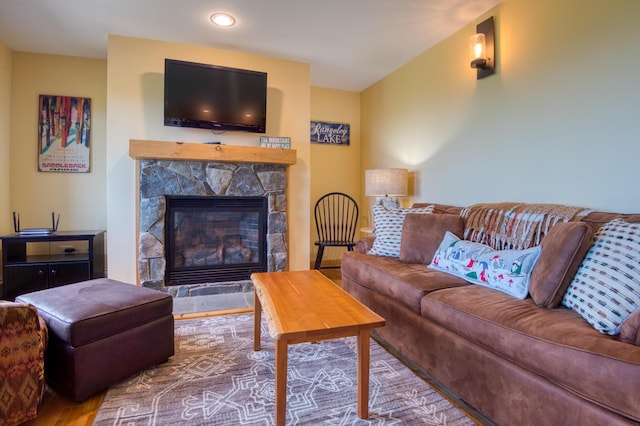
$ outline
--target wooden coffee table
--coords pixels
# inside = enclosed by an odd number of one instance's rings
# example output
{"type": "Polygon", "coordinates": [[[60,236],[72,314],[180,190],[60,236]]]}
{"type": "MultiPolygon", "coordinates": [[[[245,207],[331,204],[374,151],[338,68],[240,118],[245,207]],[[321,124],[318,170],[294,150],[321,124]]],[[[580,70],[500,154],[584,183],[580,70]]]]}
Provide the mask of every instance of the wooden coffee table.
{"type": "Polygon", "coordinates": [[[308,342],[352,336],[357,336],[357,348],[358,414],[360,418],[368,418],[370,335],[370,329],[385,325],[385,320],[351,296],[317,270],[308,271],[255,273],[251,275],[255,290],[254,351],[260,350],[261,326],[261,313],[264,309],[270,335],[275,341],[275,420],[277,425],[284,425],[286,418],[286,400],[288,345],[297,343],[308,342]]]}

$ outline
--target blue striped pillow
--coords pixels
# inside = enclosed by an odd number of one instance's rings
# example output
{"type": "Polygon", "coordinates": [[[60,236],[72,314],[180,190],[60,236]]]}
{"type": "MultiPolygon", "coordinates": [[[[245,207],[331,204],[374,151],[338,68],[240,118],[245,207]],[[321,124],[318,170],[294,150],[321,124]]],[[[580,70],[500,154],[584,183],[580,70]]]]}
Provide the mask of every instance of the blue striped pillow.
{"type": "Polygon", "coordinates": [[[614,219],[601,227],[594,235],[594,242],[565,293],[562,303],[582,315],[594,328],[602,333],[612,335],[619,334],[622,323],[634,312],[640,308],[640,223],[629,223],[622,219],[614,219]]]}
{"type": "Polygon", "coordinates": [[[426,207],[418,208],[410,208],[388,209],[381,205],[376,204],[372,207],[375,237],[372,248],[367,252],[370,254],[394,257],[399,258],[403,222],[407,213],[433,213],[434,206],[430,205],[426,207]]]}

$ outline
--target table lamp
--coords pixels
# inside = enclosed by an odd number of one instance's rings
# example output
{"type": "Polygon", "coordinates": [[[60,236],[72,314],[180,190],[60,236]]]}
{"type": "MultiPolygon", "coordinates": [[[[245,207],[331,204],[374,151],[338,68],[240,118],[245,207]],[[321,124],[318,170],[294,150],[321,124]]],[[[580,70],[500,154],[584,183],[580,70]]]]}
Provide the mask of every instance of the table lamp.
{"type": "Polygon", "coordinates": [[[400,168],[388,168],[386,169],[373,169],[365,170],[365,196],[376,196],[376,204],[380,204],[389,209],[398,208],[401,206],[397,197],[406,196],[408,192],[408,170],[400,168]]]}

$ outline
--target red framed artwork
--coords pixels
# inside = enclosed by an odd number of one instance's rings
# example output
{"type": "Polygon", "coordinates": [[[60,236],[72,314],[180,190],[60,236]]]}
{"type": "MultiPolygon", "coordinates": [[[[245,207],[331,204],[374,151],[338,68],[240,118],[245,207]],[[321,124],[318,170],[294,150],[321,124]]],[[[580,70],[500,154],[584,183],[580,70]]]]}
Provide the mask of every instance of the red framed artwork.
{"type": "Polygon", "coordinates": [[[62,172],[85,173],[90,171],[91,105],[91,98],[44,95],[39,95],[39,102],[38,139],[39,147],[38,170],[44,172],[62,172]]]}

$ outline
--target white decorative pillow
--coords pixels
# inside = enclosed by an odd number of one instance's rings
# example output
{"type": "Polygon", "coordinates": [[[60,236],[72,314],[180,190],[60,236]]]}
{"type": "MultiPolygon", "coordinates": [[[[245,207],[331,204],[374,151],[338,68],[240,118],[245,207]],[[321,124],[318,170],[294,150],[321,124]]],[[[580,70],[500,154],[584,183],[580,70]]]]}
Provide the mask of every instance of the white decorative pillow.
{"type": "Polygon", "coordinates": [[[601,227],[594,235],[594,241],[565,293],[562,304],[579,313],[597,330],[604,334],[615,335],[619,333],[623,322],[635,311],[640,309],[640,223],[629,223],[622,219],[614,219],[601,227]]]}
{"type": "Polygon", "coordinates": [[[519,299],[527,298],[531,273],[541,253],[541,247],[538,246],[523,250],[496,250],[486,245],[460,239],[451,232],[447,232],[434,256],[429,268],[449,273],[460,277],[474,284],[478,284],[504,292],[519,299]]]}
{"type": "Polygon", "coordinates": [[[426,207],[418,208],[410,208],[388,209],[381,205],[376,204],[372,207],[373,213],[373,219],[375,231],[375,238],[372,248],[367,252],[370,254],[394,257],[398,258],[400,254],[400,245],[404,218],[407,213],[433,213],[434,206],[430,205],[426,207]]]}

